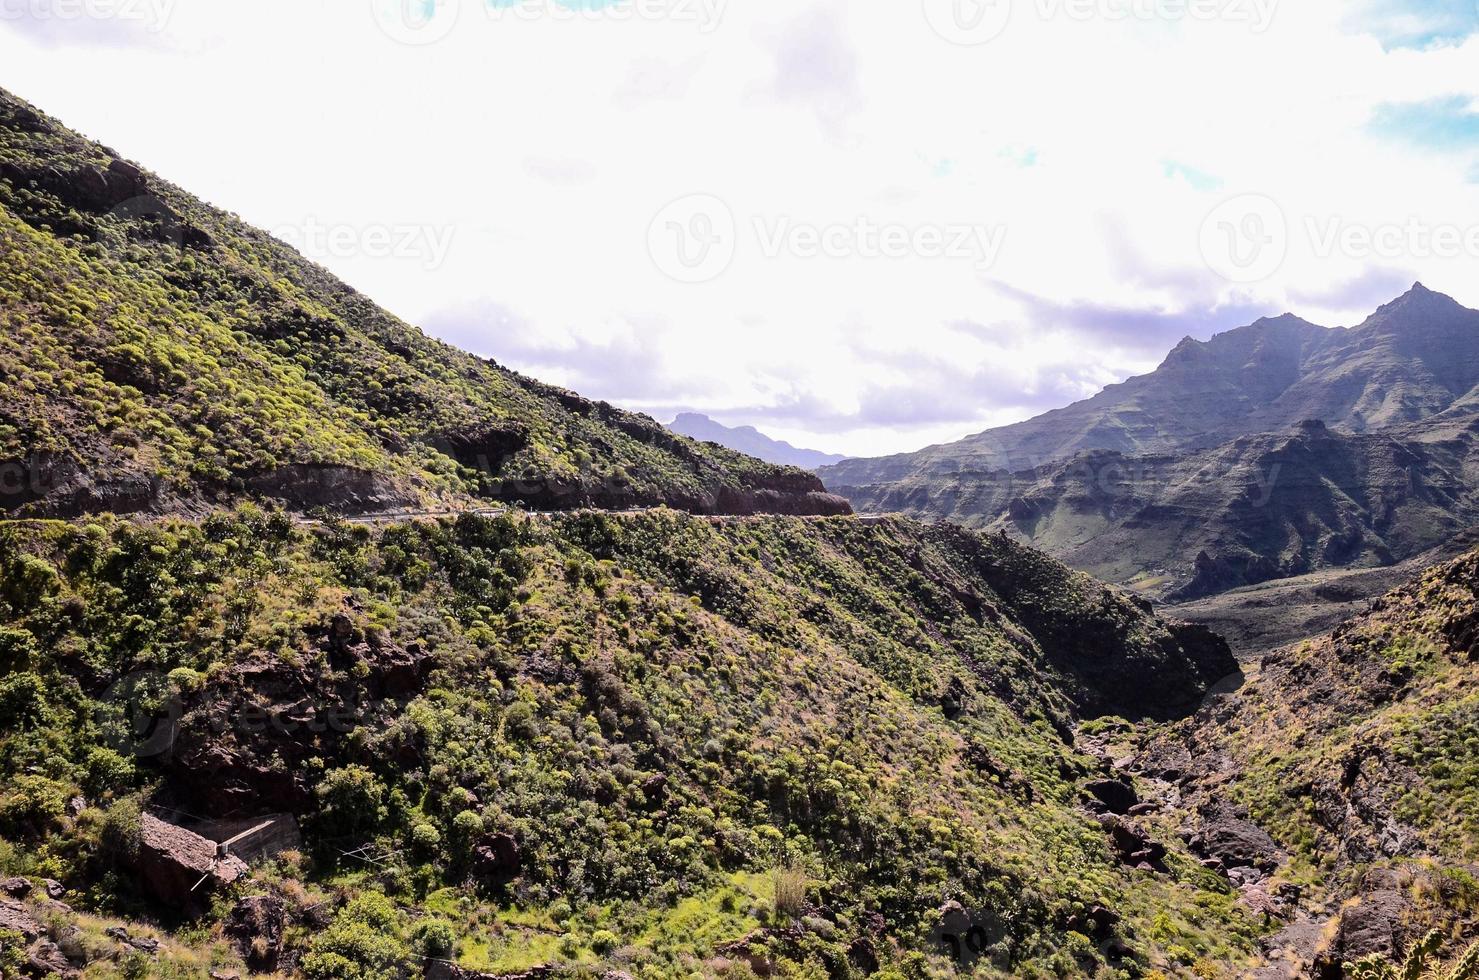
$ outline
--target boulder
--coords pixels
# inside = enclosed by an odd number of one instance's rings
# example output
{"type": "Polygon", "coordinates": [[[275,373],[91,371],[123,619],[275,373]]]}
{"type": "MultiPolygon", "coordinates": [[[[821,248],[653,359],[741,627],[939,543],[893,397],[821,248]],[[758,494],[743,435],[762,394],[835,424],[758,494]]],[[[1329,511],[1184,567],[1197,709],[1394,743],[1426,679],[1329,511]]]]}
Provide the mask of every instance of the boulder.
{"type": "Polygon", "coordinates": [[[1101,779],[1089,783],[1085,788],[1088,793],[1112,814],[1123,815],[1129,814],[1131,810],[1139,804],[1139,798],[1133,787],[1124,781],[1113,779],[1101,779]]]}
{"type": "Polygon", "coordinates": [[[0,899],[0,929],[18,933],[27,940],[35,939],[42,934],[42,928],[29,909],[21,903],[6,899],[0,899]]]}
{"type": "Polygon", "coordinates": [[[27,953],[27,968],[34,976],[70,978],[79,976],[79,972],[66,957],[56,943],[43,939],[32,945],[27,953]]]}
{"type": "Polygon", "coordinates": [[[1121,862],[1127,866],[1162,873],[1166,870],[1163,862],[1167,852],[1165,845],[1153,839],[1147,830],[1134,821],[1113,815],[1106,815],[1101,820],[1101,825],[1109,835],[1112,848],[1121,862]]]}
{"type": "Polygon", "coordinates": [[[511,835],[500,833],[485,836],[473,850],[473,871],[478,878],[492,880],[505,879],[517,874],[521,865],[521,853],[518,843],[511,835]]]}
{"type": "Polygon", "coordinates": [[[25,877],[11,877],[0,882],[0,892],[13,898],[23,898],[30,894],[33,888],[32,883],[25,877]]]}
{"type": "Polygon", "coordinates": [[[158,901],[172,908],[190,911],[198,910],[205,905],[205,894],[214,887],[230,885],[249,874],[246,864],[234,856],[218,854],[218,845],[202,836],[146,813],[141,816],[140,844],[137,859],[140,878],[146,890],[158,901]]]}
{"type": "Polygon", "coordinates": [[[1342,965],[1371,955],[1396,956],[1406,951],[1420,936],[1406,921],[1414,905],[1397,872],[1384,869],[1369,873],[1362,884],[1360,896],[1341,911],[1334,934],[1316,956],[1314,975],[1320,978],[1339,978],[1344,976],[1342,965]]]}
{"type": "Polygon", "coordinates": [[[119,926],[114,926],[106,929],[105,934],[119,943],[139,951],[152,955],[157,954],[160,944],[157,940],[146,937],[134,937],[126,928],[119,926]]]}
{"type": "Polygon", "coordinates": [[[1250,821],[1226,812],[1220,812],[1204,817],[1197,831],[1188,842],[1191,849],[1201,857],[1220,861],[1225,868],[1253,868],[1265,872],[1272,872],[1280,862],[1279,847],[1268,834],[1250,821]]]}

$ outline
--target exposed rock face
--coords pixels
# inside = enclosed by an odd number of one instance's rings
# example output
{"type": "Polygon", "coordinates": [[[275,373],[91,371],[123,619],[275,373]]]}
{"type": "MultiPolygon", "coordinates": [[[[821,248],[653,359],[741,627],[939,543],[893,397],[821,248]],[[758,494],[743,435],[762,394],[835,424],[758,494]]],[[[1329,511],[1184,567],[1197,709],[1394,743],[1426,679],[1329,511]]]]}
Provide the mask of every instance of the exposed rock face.
{"type": "Polygon", "coordinates": [[[1278,846],[1269,834],[1251,822],[1226,812],[1218,812],[1203,818],[1197,831],[1188,843],[1192,850],[1205,858],[1217,860],[1223,868],[1252,868],[1264,872],[1272,872],[1280,864],[1280,854],[1278,846]]]}
{"type": "Polygon", "coordinates": [[[1420,936],[1405,920],[1414,903],[1394,871],[1371,872],[1363,882],[1359,897],[1339,914],[1335,935],[1316,956],[1314,970],[1315,980],[1340,980],[1344,977],[1343,964],[1356,961],[1369,955],[1401,956],[1420,936]]]}
{"type": "Polygon", "coordinates": [[[31,946],[27,953],[27,966],[33,975],[39,977],[57,976],[67,978],[79,976],[79,972],[66,957],[58,945],[50,940],[39,940],[31,946]]]}
{"type": "Polygon", "coordinates": [[[367,513],[413,507],[417,502],[415,496],[398,487],[395,481],[382,474],[350,467],[307,464],[294,464],[252,477],[247,482],[248,489],[253,493],[279,500],[291,507],[301,509],[322,508],[345,513],[367,513]]]}
{"type": "Polygon", "coordinates": [[[159,481],[144,474],[132,475],[116,470],[106,477],[99,477],[86,471],[69,455],[42,451],[20,459],[0,460],[0,512],[17,512],[28,516],[66,518],[102,511],[126,514],[148,510],[158,501],[160,493],[159,481]]]}
{"type": "Polygon", "coordinates": [[[820,471],[829,488],[847,496],[861,512],[897,512],[1011,532],[1101,579],[1144,588],[1171,601],[1189,601],[1244,586],[1329,568],[1385,565],[1419,554],[1479,521],[1479,494],[1465,474],[1479,462],[1479,314],[1419,285],[1354,329],[1326,330],[1288,316],[1232,331],[1204,343],[1188,339],[1153,374],[1110,387],[1096,397],[1035,419],[907,456],[846,462],[820,471]]]}
{"type": "Polygon", "coordinates": [[[342,743],[358,728],[394,713],[396,703],[421,690],[436,661],[419,644],[402,647],[386,642],[378,632],[364,630],[355,616],[342,612],[318,629],[314,639],[333,671],[310,662],[290,662],[270,654],[252,655],[205,688],[182,718],[174,752],[165,761],[172,791],[189,803],[187,809],[209,816],[269,810],[284,814],[305,812],[313,801],[306,761],[342,743]]]}
{"type": "Polygon", "coordinates": [[[254,972],[269,973],[277,970],[283,950],[283,934],[286,923],[286,911],[282,900],[272,895],[259,895],[242,898],[233,907],[223,927],[225,933],[240,956],[254,972]]]}
{"type": "Polygon", "coordinates": [[[1113,779],[1103,779],[1091,782],[1085,787],[1086,791],[1112,814],[1127,815],[1140,801],[1133,787],[1124,781],[1113,779]]]}
{"type": "Polygon", "coordinates": [[[1167,852],[1165,845],[1153,839],[1147,829],[1132,820],[1111,815],[1101,817],[1101,825],[1108,834],[1112,848],[1123,864],[1149,871],[1165,872],[1164,858],[1167,852]]]}
{"type": "Polygon", "coordinates": [[[487,836],[474,847],[473,860],[474,874],[481,879],[491,881],[504,880],[518,873],[521,863],[521,851],[517,841],[511,835],[499,833],[487,836]]]}
{"type": "Polygon", "coordinates": [[[28,908],[19,902],[0,898],[0,930],[6,930],[18,933],[27,939],[34,939],[41,934],[42,928],[28,908]]]}
{"type": "Polygon", "coordinates": [[[250,873],[245,863],[232,855],[218,856],[216,844],[197,834],[144,813],[141,820],[140,844],[137,861],[141,882],[155,899],[172,908],[190,910],[201,908],[209,888],[231,884],[250,873]]]}

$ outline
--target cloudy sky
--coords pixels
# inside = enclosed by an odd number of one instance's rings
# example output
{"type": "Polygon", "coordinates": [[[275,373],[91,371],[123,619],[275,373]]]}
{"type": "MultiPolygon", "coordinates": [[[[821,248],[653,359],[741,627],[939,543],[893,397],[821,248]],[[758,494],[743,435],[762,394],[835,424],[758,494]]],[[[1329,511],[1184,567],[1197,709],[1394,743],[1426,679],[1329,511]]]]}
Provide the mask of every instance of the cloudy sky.
{"type": "Polygon", "coordinates": [[[0,0],[0,85],[216,204],[280,235],[409,321],[507,365],[664,418],[689,408],[823,450],[863,455],[912,449],[1032,415],[1154,367],[1173,344],[1288,310],[1327,325],[1350,325],[1418,280],[1479,307],[1479,7],[1469,0],[788,0],[0,0]]]}

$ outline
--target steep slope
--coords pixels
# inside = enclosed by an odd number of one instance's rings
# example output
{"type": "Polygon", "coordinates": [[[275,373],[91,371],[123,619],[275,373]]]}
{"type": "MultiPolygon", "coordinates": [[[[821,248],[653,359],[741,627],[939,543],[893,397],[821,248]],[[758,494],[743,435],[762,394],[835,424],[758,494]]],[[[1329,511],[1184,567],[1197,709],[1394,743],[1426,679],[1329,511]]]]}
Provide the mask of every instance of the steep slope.
{"type": "Polygon", "coordinates": [[[295,506],[327,505],[357,511],[479,498],[553,509],[657,503],[703,512],[843,513],[847,508],[810,475],[675,436],[654,421],[535,382],[436,341],[397,320],[278,241],[217,211],[0,91],[0,389],[0,509],[49,514],[196,507],[242,493],[275,497],[295,506]]]}
{"type": "Polygon", "coordinates": [[[850,460],[821,472],[828,485],[848,495],[905,479],[928,480],[962,472],[1032,469],[1088,451],[1109,450],[1134,455],[1178,453],[1213,447],[1236,438],[1279,430],[1313,418],[1343,432],[1364,432],[1430,417],[1468,399],[1479,384],[1479,314],[1418,284],[1356,328],[1324,329],[1288,314],[1217,335],[1207,342],[1185,339],[1155,372],[1110,387],[1092,398],[1033,419],[911,454],[874,460],[850,460]]]}
{"type": "Polygon", "coordinates": [[[729,427],[699,413],[682,413],[666,426],[674,432],[702,442],[711,442],[771,463],[810,469],[843,461],[846,457],[808,449],[799,449],[786,442],[773,439],[751,426],[729,427]]]}
{"type": "MultiPolygon", "coordinates": [[[[1204,849],[1235,839],[1217,830],[1240,818],[1269,836],[1279,855],[1273,866],[1241,877],[1248,888],[1270,896],[1291,885],[1302,890],[1284,912],[1290,925],[1267,945],[1284,951],[1275,977],[1305,976],[1333,980],[1350,975],[1341,966],[1368,954],[1403,952],[1431,926],[1441,927],[1456,951],[1479,934],[1479,668],[1479,552],[1470,552],[1374,602],[1367,612],[1317,640],[1281,649],[1265,657],[1240,691],[1215,700],[1196,717],[1114,749],[1147,792],[1173,794],[1179,808],[1197,815],[1186,827],[1204,849]]],[[[1244,843],[1258,837],[1242,823],[1244,843]]]]}
{"type": "Polygon", "coordinates": [[[195,523],[100,520],[0,527],[0,835],[0,872],[57,877],[90,914],[138,913],[170,902],[196,906],[194,977],[250,959],[319,979],[379,964],[390,976],[431,954],[467,970],[597,976],[606,968],[650,977],[766,974],[865,976],[884,966],[922,977],[979,965],[983,976],[1117,974],[1173,965],[1191,949],[1229,964],[1246,960],[1258,924],[1173,841],[1147,845],[1158,870],[1135,870],[1080,799],[1098,764],[1072,748],[1071,725],[1106,712],[1165,718],[1184,714],[1233,663],[1224,645],[1199,629],[1170,625],[1082,575],[1007,541],[901,521],[700,518],[666,512],[445,520],[379,528],[331,523],[314,529],[248,508],[195,523]],[[159,875],[157,822],[286,813],[299,817],[308,843],[205,899],[159,875]]]}
{"type": "Polygon", "coordinates": [[[1329,568],[1381,566],[1416,556],[1479,521],[1479,416],[1442,417],[1373,434],[1347,435],[1313,421],[1282,432],[1240,439],[1216,449],[1176,456],[1131,457],[1115,453],[1088,453],[1069,461],[1019,473],[962,474],[949,480],[918,478],[854,496],[860,508],[946,518],[966,524],[1005,530],[1101,578],[1175,600],[1195,599],[1233,588],[1329,568]]]}

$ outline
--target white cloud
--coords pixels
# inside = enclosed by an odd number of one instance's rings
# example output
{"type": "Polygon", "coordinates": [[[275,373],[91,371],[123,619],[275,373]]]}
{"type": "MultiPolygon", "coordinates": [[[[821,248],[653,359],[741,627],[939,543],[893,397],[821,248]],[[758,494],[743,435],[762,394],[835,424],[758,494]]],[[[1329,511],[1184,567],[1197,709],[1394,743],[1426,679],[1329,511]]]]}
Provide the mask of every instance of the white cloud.
{"type": "Polygon", "coordinates": [[[398,313],[478,349],[591,394],[656,412],[685,405],[757,424],[795,443],[857,454],[904,450],[1030,414],[1052,398],[1154,366],[1166,335],[1227,325],[1215,311],[1294,311],[1319,322],[1348,323],[1365,314],[1377,285],[1413,277],[1479,307],[1469,257],[1321,255],[1308,222],[1379,228],[1416,217],[1432,225],[1479,226],[1479,198],[1467,181],[1476,158],[1431,152],[1374,134],[1369,124],[1379,105],[1479,95],[1479,38],[1428,49],[1392,49],[1352,28],[1341,0],[1283,0],[1262,32],[1243,20],[1182,18],[1073,16],[1069,0],[1016,0],[1002,35],[980,46],[951,45],[932,29],[918,2],[781,4],[630,0],[575,13],[552,0],[491,20],[476,0],[460,0],[458,22],[435,44],[396,44],[375,22],[373,0],[175,0],[157,45],[99,44],[106,31],[0,19],[2,83],[78,128],[261,227],[400,227],[453,232],[445,260],[336,252],[325,264],[398,313]],[[968,226],[1006,229],[999,257],[989,268],[948,256],[888,258],[853,248],[840,257],[764,254],[759,227],[856,228],[859,220],[912,230],[968,226]],[[718,196],[736,216],[735,259],[718,279],[695,285],[670,280],[647,255],[647,229],[661,208],[689,193],[718,196]],[[1252,193],[1274,199],[1289,219],[1288,257],[1266,281],[1239,286],[1216,276],[1200,253],[1202,219],[1227,198],[1252,193]],[[516,333],[479,327],[488,309],[505,311],[516,333]]]}

